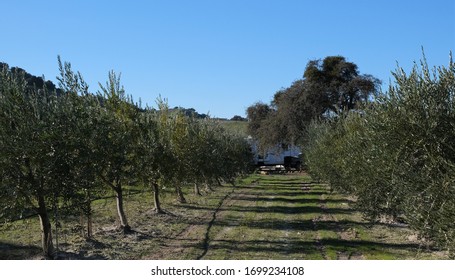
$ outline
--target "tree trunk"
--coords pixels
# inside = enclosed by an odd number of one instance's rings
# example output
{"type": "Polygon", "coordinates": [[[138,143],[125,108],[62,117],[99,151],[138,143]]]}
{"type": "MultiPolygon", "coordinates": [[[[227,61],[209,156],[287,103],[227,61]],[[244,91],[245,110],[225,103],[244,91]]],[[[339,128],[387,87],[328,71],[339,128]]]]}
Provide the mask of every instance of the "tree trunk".
{"type": "Polygon", "coordinates": [[[51,224],[48,213],[46,208],[45,201],[43,196],[39,196],[38,199],[38,213],[40,220],[41,231],[42,237],[42,247],[44,256],[48,259],[53,259],[55,255],[55,254],[52,237],[52,231],[51,224]]]}
{"type": "Polygon", "coordinates": [[[81,219],[80,223],[82,230],[82,236],[87,239],[91,239],[93,236],[93,228],[92,215],[91,200],[91,196],[89,191],[86,191],[85,198],[85,200],[82,205],[81,210],[81,219]]]}
{"type": "Polygon", "coordinates": [[[120,222],[120,228],[122,229],[124,233],[128,233],[131,231],[131,227],[128,224],[124,210],[123,203],[123,192],[121,184],[119,179],[117,179],[115,184],[108,180],[102,175],[100,175],[100,178],[109,186],[114,190],[116,194],[117,210],[120,222]]]}
{"type": "Polygon", "coordinates": [[[86,203],[87,203],[86,207],[87,207],[85,215],[87,219],[87,225],[86,223],[87,229],[87,239],[91,239],[93,236],[93,230],[92,213],[91,203],[90,196],[88,200],[86,203]]]}
{"type": "Polygon", "coordinates": [[[176,188],[177,198],[178,202],[182,203],[186,203],[186,200],[181,189],[180,185],[176,184],[176,188]]]}
{"type": "Polygon", "coordinates": [[[128,224],[125,212],[124,213],[123,198],[123,191],[120,185],[115,188],[116,196],[117,207],[117,211],[119,218],[120,224],[120,228],[125,232],[123,233],[127,233],[131,231],[131,227],[128,224]]]}
{"type": "Polygon", "coordinates": [[[217,177],[216,179],[218,184],[218,186],[222,186],[222,184],[220,178],[217,177]]]}
{"type": "Polygon", "coordinates": [[[87,229],[87,239],[91,239],[93,236],[93,230],[92,213],[91,202],[92,202],[91,198],[91,194],[89,190],[87,190],[86,193],[86,208],[85,215],[87,219],[87,225],[86,223],[87,229]]]}
{"type": "Polygon", "coordinates": [[[205,187],[207,191],[213,192],[214,191],[210,186],[210,184],[206,183],[205,182],[205,187]]]}
{"type": "Polygon", "coordinates": [[[201,196],[202,194],[201,195],[199,187],[197,183],[195,183],[194,186],[194,194],[197,195],[201,196]]]}
{"type": "Polygon", "coordinates": [[[154,195],[155,212],[159,214],[160,214],[164,213],[161,207],[159,196],[159,185],[156,183],[152,183],[153,197],[154,195]]]}
{"type": "Polygon", "coordinates": [[[93,230],[92,215],[90,214],[88,214],[86,218],[87,218],[87,239],[91,239],[93,236],[93,230]]]}
{"type": "Polygon", "coordinates": [[[91,239],[93,236],[93,228],[92,215],[90,214],[85,213],[81,213],[80,220],[81,230],[81,234],[83,238],[87,239],[91,239]]]}

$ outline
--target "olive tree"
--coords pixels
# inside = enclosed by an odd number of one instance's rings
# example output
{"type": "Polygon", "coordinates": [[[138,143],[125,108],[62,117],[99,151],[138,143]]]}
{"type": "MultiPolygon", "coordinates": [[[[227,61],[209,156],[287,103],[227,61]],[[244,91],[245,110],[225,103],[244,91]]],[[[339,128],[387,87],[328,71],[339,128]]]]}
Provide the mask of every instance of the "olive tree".
{"type": "Polygon", "coordinates": [[[159,116],[157,112],[148,109],[138,117],[139,135],[137,146],[137,160],[136,165],[138,177],[139,177],[145,187],[150,187],[153,193],[154,209],[156,213],[164,213],[160,201],[160,192],[163,187],[162,183],[164,179],[168,177],[169,168],[171,163],[170,160],[168,145],[160,138],[161,133],[160,132],[159,116]]]}
{"type": "Polygon", "coordinates": [[[83,176],[80,169],[79,161],[83,148],[79,141],[77,132],[81,130],[81,117],[85,109],[78,94],[82,88],[62,92],[50,91],[46,87],[40,88],[27,86],[24,79],[24,74],[18,71],[11,71],[4,67],[0,75],[0,164],[2,196],[12,208],[16,203],[36,213],[40,219],[43,252],[46,257],[51,258],[55,255],[52,237],[50,209],[57,207],[62,199],[67,200],[71,199],[78,190],[78,183],[83,176]]]}
{"type": "Polygon", "coordinates": [[[98,127],[96,142],[98,146],[100,170],[97,175],[103,182],[106,186],[115,192],[117,208],[117,212],[121,229],[126,233],[131,230],[124,209],[123,189],[125,185],[135,180],[135,171],[134,166],[136,158],[135,150],[137,145],[138,134],[137,119],[139,110],[125,94],[124,88],[120,84],[120,77],[111,71],[105,86],[100,84],[101,91],[99,93],[103,98],[104,102],[98,127]]]}

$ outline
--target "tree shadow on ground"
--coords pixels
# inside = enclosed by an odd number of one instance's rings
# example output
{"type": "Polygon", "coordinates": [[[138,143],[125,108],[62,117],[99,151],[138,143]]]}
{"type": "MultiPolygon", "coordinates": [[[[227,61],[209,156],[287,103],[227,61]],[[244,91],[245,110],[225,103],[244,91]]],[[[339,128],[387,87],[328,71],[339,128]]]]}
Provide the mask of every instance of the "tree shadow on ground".
{"type": "MultiPolygon", "coordinates": [[[[232,205],[227,207],[221,207],[218,211],[226,211],[248,213],[263,213],[286,214],[290,215],[295,214],[323,214],[351,214],[357,212],[357,211],[353,209],[337,208],[323,208],[316,206],[255,206],[245,207],[232,205]]],[[[182,205],[183,208],[190,210],[213,210],[213,208],[203,206],[191,205],[182,205]]]]}
{"type": "MultiPolygon", "coordinates": [[[[221,227],[230,226],[228,227],[237,226],[244,226],[250,228],[262,229],[267,230],[277,230],[298,231],[302,232],[309,231],[315,231],[314,224],[313,220],[309,219],[301,220],[303,219],[296,220],[292,220],[284,221],[279,219],[267,220],[261,220],[245,222],[240,222],[236,219],[232,218],[233,219],[226,219],[215,222],[215,225],[221,227]]],[[[358,222],[347,220],[342,220],[340,221],[317,221],[317,230],[334,231],[343,231],[348,229],[361,227],[366,228],[371,228],[374,224],[367,222],[358,222]]]]}
{"type": "Polygon", "coordinates": [[[267,197],[247,196],[243,196],[245,197],[241,197],[235,198],[235,200],[239,200],[256,202],[259,201],[268,202],[289,203],[289,204],[296,203],[302,204],[317,203],[345,203],[349,204],[354,202],[353,201],[346,199],[335,199],[331,198],[329,199],[307,198],[300,198],[302,197],[297,198],[277,197],[267,197]]]}
{"type": "MultiPolygon", "coordinates": [[[[354,248],[361,249],[364,251],[370,251],[381,250],[382,248],[401,249],[410,250],[419,249],[419,245],[415,244],[404,244],[406,243],[396,244],[359,240],[326,239],[321,239],[321,243],[326,246],[336,247],[340,250],[345,250],[349,248],[354,248]]],[[[262,241],[260,240],[240,242],[246,245],[242,250],[248,251],[251,250],[262,250],[265,246],[268,251],[273,251],[280,252],[284,249],[290,253],[298,253],[305,249],[303,248],[317,248],[315,242],[311,241],[304,241],[296,239],[292,239],[287,242],[267,241],[262,241]]],[[[224,240],[227,246],[228,244],[233,242],[229,240],[224,240]]]]}
{"type": "Polygon", "coordinates": [[[286,214],[290,215],[293,214],[313,214],[315,213],[320,214],[324,213],[325,214],[351,214],[357,211],[352,209],[338,208],[326,208],[324,209],[318,206],[252,206],[248,207],[236,206],[229,206],[229,208],[222,210],[227,210],[235,212],[248,212],[263,213],[286,214]]]}
{"type": "Polygon", "coordinates": [[[0,241],[0,259],[3,260],[11,260],[32,259],[38,258],[36,257],[43,253],[42,249],[38,246],[34,245],[22,245],[0,241]]]}
{"type": "MultiPolygon", "coordinates": [[[[326,188],[324,188],[312,185],[302,184],[303,183],[296,185],[292,186],[286,185],[279,186],[281,185],[273,185],[263,184],[252,186],[243,186],[239,187],[239,189],[250,190],[257,190],[273,192],[288,191],[298,191],[303,189],[301,188],[308,188],[316,190],[326,190],[326,188]]],[[[325,193],[329,193],[328,189],[325,193]]]]}
{"type": "Polygon", "coordinates": [[[261,181],[260,180],[259,185],[264,186],[272,186],[280,188],[281,187],[285,187],[290,186],[288,187],[303,186],[318,186],[323,185],[323,183],[315,182],[300,181],[294,182],[281,182],[265,181],[261,181]]]}
{"type": "MultiPolygon", "coordinates": [[[[375,255],[380,257],[382,253],[401,250],[417,252],[428,249],[423,248],[417,244],[409,243],[388,243],[359,240],[347,240],[327,238],[317,241],[310,241],[295,238],[286,240],[263,240],[259,239],[251,240],[241,240],[219,239],[211,240],[210,246],[206,259],[210,259],[211,252],[218,250],[231,252],[232,256],[248,255],[252,259],[267,259],[274,258],[278,255],[284,259],[290,254],[299,255],[304,259],[309,257],[320,256],[317,260],[322,258],[320,246],[329,247],[333,250],[341,252],[355,252],[356,254],[375,255]]],[[[182,247],[195,249],[199,249],[200,245],[185,243],[182,247]]],[[[213,253],[215,256],[220,254],[213,253]]]]}
{"type": "MultiPolygon", "coordinates": [[[[37,260],[44,259],[42,248],[38,246],[34,245],[21,245],[10,243],[4,242],[0,242],[0,260],[37,260]]],[[[64,260],[97,260],[108,259],[104,256],[99,254],[87,254],[87,250],[80,250],[78,253],[64,250],[60,250],[56,252],[55,259],[64,260]]]]}

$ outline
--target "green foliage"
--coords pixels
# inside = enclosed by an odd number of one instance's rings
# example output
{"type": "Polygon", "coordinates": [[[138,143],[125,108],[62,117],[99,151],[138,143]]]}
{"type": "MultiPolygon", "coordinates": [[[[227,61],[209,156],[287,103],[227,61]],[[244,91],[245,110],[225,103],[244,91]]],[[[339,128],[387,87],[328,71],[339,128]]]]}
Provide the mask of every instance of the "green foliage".
{"type": "Polygon", "coordinates": [[[272,111],[272,108],[268,105],[264,103],[259,102],[254,104],[247,108],[247,114],[249,122],[248,123],[248,132],[252,135],[261,139],[260,135],[262,134],[260,130],[262,126],[262,122],[268,118],[272,111]]]}
{"type": "Polygon", "coordinates": [[[452,214],[455,210],[455,149],[453,145],[455,134],[455,65],[451,59],[448,67],[440,67],[430,70],[424,59],[419,68],[416,64],[409,75],[399,68],[394,74],[396,82],[385,94],[378,96],[370,107],[360,112],[352,112],[332,123],[314,124],[309,131],[309,138],[305,153],[310,172],[331,183],[334,188],[355,194],[358,198],[358,206],[371,220],[386,216],[394,218],[401,216],[426,239],[434,241],[440,246],[451,250],[455,249],[455,231],[452,214]]]}
{"type": "Polygon", "coordinates": [[[162,187],[171,186],[175,188],[181,202],[185,201],[180,190],[183,185],[193,184],[198,185],[204,184],[209,185],[221,180],[232,181],[235,177],[247,172],[251,156],[247,142],[242,136],[237,136],[228,132],[217,122],[210,119],[199,119],[186,115],[180,111],[170,111],[165,101],[158,100],[159,111],[157,113],[158,140],[165,154],[161,155],[160,165],[166,166],[166,168],[160,168],[159,183],[162,187]]]}
{"type": "Polygon", "coordinates": [[[110,71],[106,85],[100,85],[101,91],[96,94],[91,93],[81,74],[72,70],[70,63],[64,63],[58,58],[60,74],[58,78],[60,88],[47,88],[48,82],[30,85],[28,81],[38,81],[21,69],[12,69],[2,64],[0,75],[0,218],[14,219],[23,214],[36,214],[40,216],[44,254],[49,258],[54,255],[50,212],[62,215],[81,215],[87,219],[87,237],[91,237],[92,200],[108,189],[113,190],[115,194],[120,225],[126,232],[130,229],[124,208],[123,188],[127,185],[152,187],[155,197],[155,204],[159,199],[159,189],[174,186],[180,199],[184,201],[182,188],[191,184],[211,184],[220,180],[229,181],[247,171],[250,155],[246,140],[228,133],[215,122],[207,118],[198,120],[194,114],[190,116],[179,110],[170,110],[164,101],[158,101],[159,110],[143,109],[134,104],[131,97],[127,96],[120,82],[120,76],[110,71]]]}
{"type": "Polygon", "coordinates": [[[333,118],[368,102],[371,94],[375,93],[380,82],[372,76],[359,74],[356,63],[348,62],[343,56],[328,56],[323,61],[317,60],[308,61],[303,78],[295,81],[287,88],[278,91],[270,105],[259,103],[254,104],[247,109],[247,113],[249,121],[249,133],[259,141],[261,147],[274,147],[277,143],[286,144],[301,144],[306,136],[307,127],[314,120],[333,118]]]}
{"type": "Polygon", "coordinates": [[[80,82],[75,82],[72,91],[50,91],[44,84],[44,88],[30,87],[25,81],[23,72],[11,70],[5,67],[1,73],[0,107],[1,114],[0,127],[1,167],[1,181],[0,185],[7,207],[29,209],[40,216],[43,238],[43,251],[48,258],[53,256],[52,234],[50,228],[49,207],[55,208],[60,199],[67,201],[72,199],[77,193],[80,186],[85,186],[86,179],[90,174],[83,164],[89,151],[80,137],[85,137],[82,133],[91,131],[86,127],[89,116],[86,110],[88,104],[77,96],[83,89],[80,82]]]}

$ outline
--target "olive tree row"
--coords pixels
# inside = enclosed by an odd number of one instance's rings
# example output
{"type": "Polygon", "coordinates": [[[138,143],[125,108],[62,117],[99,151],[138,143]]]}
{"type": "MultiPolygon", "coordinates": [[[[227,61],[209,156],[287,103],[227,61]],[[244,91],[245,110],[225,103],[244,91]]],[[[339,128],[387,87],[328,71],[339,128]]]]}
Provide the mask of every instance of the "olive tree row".
{"type": "Polygon", "coordinates": [[[336,189],[354,194],[358,197],[357,205],[372,221],[384,216],[393,218],[401,217],[424,238],[452,251],[455,249],[455,230],[453,219],[455,208],[455,149],[453,140],[455,136],[455,65],[451,58],[448,67],[429,68],[425,60],[408,74],[400,68],[394,74],[395,82],[386,93],[377,97],[374,103],[364,110],[353,112],[332,122],[315,123],[311,126],[305,153],[309,170],[313,175],[329,182],[336,189]]]}
{"type": "Polygon", "coordinates": [[[177,196],[177,200],[182,203],[186,202],[182,189],[185,186],[193,186],[195,195],[201,195],[200,185],[204,185],[210,191],[210,185],[222,182],[232,182],[234,178],[247,172],[251,161],[251,153],[249,145],[242,136],[233,135],[224,130],[217,122],[209,119],[199,119],[187,116],[181,111],[170,111],[165,101],[158,100],[158,111],[147,111],[142,114],[143,131],[141,145],[143,151],[139,156],[143,163],[138,165],[143,169],[140,173],[147,185],[151,186],[154,193],[155,209],[158,213],[162,211],[159,202],[159,190],[168,187],[173,187],[177,196]]]}
{"type": "Polygon", "coordinates": [[[187,116],[182,112],[169,110],[165,102],[158,101],[158,110],[139,108],[126,94],[120,83],[120,76],[110,71],[108,80],[95,95],[91,93],[81,74],[72,70],[70,63],[62,63],[59,58],[59,90],[53,89],[32,87],[26,83],[23,72],[3,66],[0,73],[0,197],[2,212],[28,211],[39,215],[42,234],[43,254],[51,259],[55,254],[53,242],[50,211],[61,209],[61,215],[82,213],[86,220],[86,237],[92,237],[92,199],[109,190],[115,194],[120,228],[126,233],[131,230],[124,208],[124,187],[128,185],[140,185],[153,190],[156,212],[163,212],[159,201],[160,190],[166,187],[174,187],[179,201],[185,202],[182,188],[191,185],[210,184],[218,180],[228,181],[247,170],[250,155],[246,141],[227,133],[211,120],[199,120],[187,116]]]}

